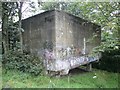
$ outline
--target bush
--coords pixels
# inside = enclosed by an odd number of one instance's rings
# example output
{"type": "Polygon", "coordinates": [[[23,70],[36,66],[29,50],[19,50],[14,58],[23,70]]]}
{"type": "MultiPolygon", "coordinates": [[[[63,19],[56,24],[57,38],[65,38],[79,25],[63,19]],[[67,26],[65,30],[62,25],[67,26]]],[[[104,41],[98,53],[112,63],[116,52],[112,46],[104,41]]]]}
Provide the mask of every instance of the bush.
{"type": "Polygon", "coordinates": [[[19,51],[9,51],[7,54],[3,55],[3,59],[2,62],[3,68],[7,69],[5,70],[12,69],[17,69],[21,71],[30,73],[36,75],[40,75],[43,69],[43,66],[42,59],[39,58],[33,55],[22,53],[19,51]]]}
{"type": "Polygon", "coordinates": [[[106,70],[112,72],[120,72],[120,50],[108,50],[110,51],[106,51],[102,53],[102,57],[100,61],[99,62],[99,63],[92,64],[94,65],[92,66],[99,69],[106,70]]]}

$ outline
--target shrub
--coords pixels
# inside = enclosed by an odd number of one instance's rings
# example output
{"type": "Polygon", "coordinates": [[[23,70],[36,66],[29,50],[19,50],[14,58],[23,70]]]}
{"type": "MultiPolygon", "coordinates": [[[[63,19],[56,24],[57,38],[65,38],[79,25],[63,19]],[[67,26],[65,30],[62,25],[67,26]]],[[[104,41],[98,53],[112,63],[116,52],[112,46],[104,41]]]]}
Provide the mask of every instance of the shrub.
{"type": "Polygon", "coordinates": [[[100,61],[99,62],[99,63],[92,64],[94,65],[92,66],[99,69],[106,70],[112,72],[120,72],[120,50],[108,50],[110,51],[106,51],[102,53],[102,57],[100,61]]]}
{"type": "Polygon", "coordinates": [[[7,54],[3,55],[3,59],[2,62],[3,68],[7,69],[5,70],[12,69],[17,69],[21,71],[30,73],[36,75],[40,75],[43,69],[43,66],[42,59],[41,59],[36,56],[29,54],[22,53],[19,51],[9,51],[7,54]]]}

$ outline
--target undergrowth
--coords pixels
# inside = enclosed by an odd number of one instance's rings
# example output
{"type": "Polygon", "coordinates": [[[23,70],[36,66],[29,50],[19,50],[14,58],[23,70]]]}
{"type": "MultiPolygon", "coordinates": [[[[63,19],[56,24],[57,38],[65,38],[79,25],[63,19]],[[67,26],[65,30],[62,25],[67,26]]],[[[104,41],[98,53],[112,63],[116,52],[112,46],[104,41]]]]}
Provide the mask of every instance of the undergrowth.
{"type": "Polygon", "coordinates": [[[26,54],[19,51],[9,51],[7,54],[3,55],[2,64],[3,68],[6,70],[15,69],[23,72],[27,72],[32,74],[35,75],[40,75],[42,73],[43,67],[42,59],[39,58],[35,56],[30,54],[26,54]]]}

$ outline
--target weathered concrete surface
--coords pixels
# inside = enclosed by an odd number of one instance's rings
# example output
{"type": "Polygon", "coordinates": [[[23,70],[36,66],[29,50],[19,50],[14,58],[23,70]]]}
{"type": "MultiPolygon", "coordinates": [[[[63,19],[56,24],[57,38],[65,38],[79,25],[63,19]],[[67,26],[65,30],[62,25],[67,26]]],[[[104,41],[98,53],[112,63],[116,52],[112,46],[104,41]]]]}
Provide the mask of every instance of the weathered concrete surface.
{"type": "MultiPolygon", "coordinates": [[[[64,53],[62,52],[58,52],[62,50],[60,49],[66,50],[66,53],[68,51],[65,49],[69,49],[70,53],[67,53],[64,55],[69,57],[70,55],[76,56],[74,55],[78,56],[84,52],[86,53],[84,54],[89,54],[95,46],[101,45],[100,44],[101,37],[100,26],[96,25],[92,23],[82,19],[78,17],[76,17],[70,14],[62,12],[56,11],[55,26],[56,30],[55,28],[56,34],[56,51],[57,55],[55,56],[59,56],[56,58],[61,58],[61,53],[64,53]],[[94,34],[95,35],[97,36],[92,40],[90,41],[89,39],[91,39],[93,38],[94,34]],[[85,46],[84,45],[84,38],[85,40],[85,46]],[[89,42],[87,42],[88,40],[89,40],[89,42]],[[85,48],[85,52],[84,49],[84,47],[85,48]]],[[[63,54],[62,56],[64,56],[63,54]]]]}
{"type": "Polygon", "coordinates": [[[24,30],[23,36],[23,40],[24,48],[28,50],[26,51],[29,51],[34,54],[38,54],[41,53],[42,50],[45,46],[45,42],[52,42],[55,46],[55,11],[50,11],[40,14],[34,16],[24,20],[22,20],[22,27],[24,30]]]}
{"type": "MultiPolygon", "coordinates": [[[[24,31],[23,35],[23,39],[24,49],[25,49],[33,54],[35,54],[41,57],[42,56],[44,55],[45,59],[45,66],[46,66],[48,70],[50,70],[49,68],[53,68],[53,71],[62,70],[68,68],[70,69],[70,62],[66,62],[69,63],[69,64],[65,64],[66,60],[67,61],[69,60],[66,58],[76,57],[74,58],[80,57],[82,58],[84,54],[85,55],[89,55],[94,47],[100,45],[101,37],[101,33],[100,26],[97,25],[93,23],[87,21],[80,18],[64,12],[63,11],[51,10],[34,16],[29,18],[22,21],[22,26],[25,31],[24,31]],[[53,61],[51,65],[47,62],[50,62],[53,61]],[[63,68],[58,68],[60,64],[62,67],[63,68]],[[58,65],[57,64],[59,61],[59,65],[58,65]],[[50,67],[47,66],[52,66],[50,67]]],[[[80,63],[77,66],[91,62],[91,61],[84,63],[84,61],[86,57],[85,56],[83,62],[81,62],[82,60],[83,59],[79,60],[80,63]]],[[[100,58],[95,57],[94,60],[92,60],[94,61],[100,58]]],[[[73,60],[74,59],[71,59],[71,63],[73,60]]],[[[74,66],[78,63],[73,63],[76,64],[72,66],[74,66]]],[[[91,58],[90,56],[88,59],[91,58]]],[[[76,61],[77,62],[77,59],[75,59],[76,61]]]]}

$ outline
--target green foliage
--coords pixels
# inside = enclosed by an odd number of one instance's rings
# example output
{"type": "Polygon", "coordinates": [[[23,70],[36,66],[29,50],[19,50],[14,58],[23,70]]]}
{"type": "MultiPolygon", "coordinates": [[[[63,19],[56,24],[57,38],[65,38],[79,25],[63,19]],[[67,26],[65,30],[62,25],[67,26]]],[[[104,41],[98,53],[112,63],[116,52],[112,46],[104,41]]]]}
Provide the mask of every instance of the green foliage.
{"type": "Polygon", "coordinates": [[[70,4],[66,2],[43,2],[39,4],[41,5],[39,6],[43,6],[41,8],[45,10],[52,10],[56,9],[61,10],[66,10],[66,7],[70,4]]]}
{"type": "Polygon", "coordinates": [[[15,24],[11,22],[8,27],[8,31],[9,43],[9,49],[11,50],[20,49],[20,47],[18,43],[21,41],[19,40],[20,34],[18,30],[18,24],[17,23],[15,24]]]}
{"type": "Polygon", "coordinates": [[[1,2],[2,4],[2,38],[3,38],[2,40],[3,44],[2,42],[3,46],[3,53],[5,53],[10,50],[19,49],[23,50],[22,49],[22,43],[21,45],[22,41],[22,36],[21,32],[22,33],[21,27],[22,11],[21,13],[22,9],[23,2],[19,2],[19,1],[17,2],[1,2]],[[18,22],[15,21],[19,20],[18,21],[18,22]]]}
{"type": "Polygon", "coordinates": [[[120,50],[108,50],[110,51],[106,51],[102,53],[102,57],[100,61],[99,62],[94,64],[93,66],[96,68],[105,70],[113,72],[120,72],[120,50]]]}
{"type": "Polygon", "coordinates": [[[3,44],[2,42],[3,46],[3,53],[5,53],[9,50],[14,49],[14,47],[16,47],[18,42],[20,41],[19,38],[19,36],[18,25],[15,25],[14,23],[15,21],[18,17],[18,6],[16,2],[2,2],[2,40],[3,44]]]}
{"type": "Polygon", "coordinates": [[[5,67],[6,70],[13,69],[17,69],[21,71],[30,73],[36,75],[42,74],[41,73],[43,69],[43,65],[41,59],[35,56],[27,54],[22,53],[19,51],[9,51],[7,54],[3,55],[3,59],[2,64],[4,69],[5,67]]]}

